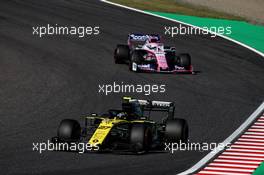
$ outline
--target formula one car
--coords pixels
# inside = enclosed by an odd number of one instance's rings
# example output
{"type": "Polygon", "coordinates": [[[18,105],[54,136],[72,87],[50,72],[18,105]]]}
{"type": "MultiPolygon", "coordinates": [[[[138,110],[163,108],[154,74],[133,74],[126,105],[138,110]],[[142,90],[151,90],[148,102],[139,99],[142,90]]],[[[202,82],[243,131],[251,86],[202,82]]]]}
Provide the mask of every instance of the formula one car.
{"type": "Polygon", "coordinates": [[[165,146],[164,142],[187,142],[188,138],[188,127],[187,122],[183,119],[178,119],[174,118],[175,105],[171,102],[157,101],[140,100],[129,97],[123,97],[122,110],[110,109],[107,114],[98,115],[94,114],[85,117],[83,127],[81,127],[78,121],[70,119],[65,119],[61,121],[57,131],[57,136],[53,138],[53,142],[82,142],[89,143],[90,146],[99,149],[93,149],[97,151],[103,150],[118,151],[124,151],[134,153],[144,153],[150,150],[160,149],[165,146]],[[153,121],[150,117],[153,111],[158,111],[167,113],[157,122],[153,121]]]}
{"type": "Polygon", "coordinates": [[[191,59],[190,55],[186,53],[176,54],[176,50],[174,47],[166,46],[161,42],[161,37],[156,34],[128,34],[128,44],[126,45],[118,44],[114,52],[114,60],[116,64],[128,63],[130,71],[139,72],[153,72],[176,73],[190,73],[194,74],[193,67],[191,63],[191,59]]]}

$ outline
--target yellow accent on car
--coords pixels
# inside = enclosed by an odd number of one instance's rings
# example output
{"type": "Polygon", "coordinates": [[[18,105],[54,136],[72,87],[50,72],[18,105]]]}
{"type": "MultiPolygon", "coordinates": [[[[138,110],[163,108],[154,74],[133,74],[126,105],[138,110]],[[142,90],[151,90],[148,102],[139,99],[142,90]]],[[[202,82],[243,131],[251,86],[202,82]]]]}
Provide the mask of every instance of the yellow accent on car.
{"type": "Polygon", "coordinates": [[[131,100],[132,98],[133,97],[124,96],[123,99],[126,100],[131,100]]]}
{"type": "Polygon", "coordinates": [[[125,120],[113,119],[103,119],[101,123],[100,123],[98,127],[90,139],[88,143],[92,146],[101,145],[111,130],[114,125],[123,121],[125,120]]]}

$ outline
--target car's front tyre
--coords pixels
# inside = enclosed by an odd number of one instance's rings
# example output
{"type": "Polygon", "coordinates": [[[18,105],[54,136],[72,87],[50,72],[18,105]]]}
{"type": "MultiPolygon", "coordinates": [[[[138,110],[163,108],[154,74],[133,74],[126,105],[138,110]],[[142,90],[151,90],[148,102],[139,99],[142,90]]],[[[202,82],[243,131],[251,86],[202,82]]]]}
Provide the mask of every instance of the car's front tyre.
{"type": "Polygon", "coordinates": [[[129,60],[130,53],[129,55],[130,50],[128,45],[117,45],[117,46],[114,52],[114,60],[116,64],[120,64],[124,63],[128,60],[129,60]]]}
{"type": "Polygon", "coordinates": [[[80,140],[81,134],[81,128],[79,122],[75,120],[69,119],[65,119],[60,122],[57,132],[57,137],[59,141],[64,142],[78,142],[80,140]]]}
{"type": "Polygon", "coordinates": [[[184,53],[182,54],[181,54],[176,58],[175,63],[177,66],[183,67],[187,69],[191,66],[191,56],[189,54],[185,53],[184,53]]]}
{"type": "Polygon", "coordinates": [[[131,57],[129,63],[129,70],[134,72],[138,72],[139,71],[138,69],[138,65],[142,63],[143,59],[143,58],[142,54],[140,50],[136,50],[132,52],[131,57]]]}

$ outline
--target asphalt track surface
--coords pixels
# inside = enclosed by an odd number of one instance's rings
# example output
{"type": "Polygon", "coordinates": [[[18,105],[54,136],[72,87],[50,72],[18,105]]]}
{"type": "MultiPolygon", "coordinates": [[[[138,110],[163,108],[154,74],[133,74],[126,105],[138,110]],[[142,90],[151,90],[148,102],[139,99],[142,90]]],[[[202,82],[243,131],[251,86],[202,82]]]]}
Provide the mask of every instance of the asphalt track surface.
{"type": "MultiPolygon", "coordinates": [[[[32,142],[45,141],[56,134],[56,128],[61,119],[68,118],[79,119],[79,116],[92,112],[102,112],[113,107],[119,108],[120,102],[120,97],[127,94],[113,94],[106,96],[98,93],[98,84],[114,83],[113,81],[137,84],[166,84],[166,94],[153,94],[146,98],[175,101],[177,107],[176,116],[188,120],[190,128],[190,141],[195,142],[221,142],[235,130],[258,106],[264,100],[264,59],[256,54],[238,45],[220,38],[211,38],[207,36],[178,36],[174,38],[165,37],[165,42],[176,47],[181,52],[189,52],[192,56],[195,69],[201,72],[196,75],[138,74],[129,72],[126,65],[114,65],[112,56],[115,45],[126,41],[127,33],[132,32],[163,33],[163,26],[173,26],[178,24],[161,19],[130,11],[91,0],[47,0],[43,1],[27,0],[0,0],[0,7],[0,139],[0,166],[1,174],[42,174],[53,175],[57,174],[72,175],[86,174],[101,175],[112,174],[119,175],[147,174],[145,175],[174,174],[190,167],[204,156],[207,152],[178,152],[173,154],[165,153],[152,153],[140,156],[132,155],[104,154],[82,154],[59,152],[45,152],[41,154],[32,151],[32,142]],[[79,26],[86,25],[99,25],[102,34],[81,39],[77,37],[55,36],[40,38],[32,35],[32,26],[49,24],[54,24],[79,26]]],[[[129,94],[138,97],[145,97],[141,94],[129,94]]]]}

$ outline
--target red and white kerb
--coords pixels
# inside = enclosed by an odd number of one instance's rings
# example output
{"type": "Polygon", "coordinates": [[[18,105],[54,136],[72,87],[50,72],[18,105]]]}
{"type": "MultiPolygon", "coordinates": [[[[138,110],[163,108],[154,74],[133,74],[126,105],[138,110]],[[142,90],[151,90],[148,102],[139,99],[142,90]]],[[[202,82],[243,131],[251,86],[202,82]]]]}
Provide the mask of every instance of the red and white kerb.
{"type": "Polygon", "coordinates": [[[256,169],[264,160],[264,113],[259,119],[234,142],[231,146],[231,148],[227,149],[217,157],[210,163],[204,168],[195,175],[209,175],[207,174],[216,175],[251,175],[256,169]]]}

